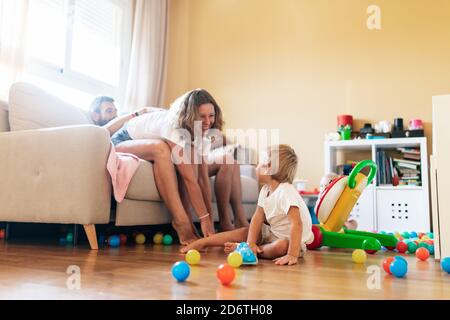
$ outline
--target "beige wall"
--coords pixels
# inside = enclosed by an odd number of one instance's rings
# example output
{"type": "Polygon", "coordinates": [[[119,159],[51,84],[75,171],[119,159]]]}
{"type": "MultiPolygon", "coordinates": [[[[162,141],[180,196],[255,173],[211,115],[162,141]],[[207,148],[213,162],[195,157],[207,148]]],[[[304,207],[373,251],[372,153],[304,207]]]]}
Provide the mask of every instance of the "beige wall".
{"type": "Polygon", "coordinates": [[[169,58],[166,91],[166,104],[191,87],[204,87],[214,95],[223,109],[228,128],[281,128],[281,142],[291,144],[301,157],[298,177],[309,179],[309,189],[317,185],[323,170],[323,138],[325,133],[336,130],[336,114],[352,114],[357,120],[357,129],[366,121],[374,122],[402,117],[407,121],[412,118],[420,118],[427,122],[427,136],[431,137],[431,95],[450,93],[450,1],[445,0],[240,0],[170,0],[169,58]],[[366,9],[371,4],[378,4],[382,11],[382,31],[369,31],[366,26],[366,9]]]}

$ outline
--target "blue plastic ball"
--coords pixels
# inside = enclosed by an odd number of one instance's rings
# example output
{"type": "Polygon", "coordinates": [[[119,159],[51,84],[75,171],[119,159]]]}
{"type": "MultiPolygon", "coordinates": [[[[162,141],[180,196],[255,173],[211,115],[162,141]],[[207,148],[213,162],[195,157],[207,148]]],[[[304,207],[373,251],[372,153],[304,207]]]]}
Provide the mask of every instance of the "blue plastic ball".
{"type": "Polygon", "coordinates": [[[67,241],[65,237],[63,237],[59,239],[59,243],[61,246],[65,246],[67,243],[67,241]]]}
{"type": "Polygon", "coordinates": [[[401,256],[395,256],[394,259],[396,259],[400,260],[404,262],[408,265],[408,264],[407,260],[403,257],[401,256]]]}
{"type": "Polygon", "coordinates": [[[394,259],[391,263],[389,268],[391,272],[395,277],[400,278],[404,277],[406,275],[408,267],[406,262],[400,259],[394,259]]]}
{"type": "Polygon", "coordinates": [[[450,273],[450,257],[446,257],[441,260],[441,265],[442,269],[448,273],[450,273]]]}
{"type": "Polygon", "coordinates": [[[179,261],[174,264],[171,269],[172,275],[178,282],[182,282],[186,280],[189,277],[190,273],[190,269],[189,265],[185,262],[183,261],[179,261]]]}
{"type": "Polygon", "coordinates": [[[119,247],[120,245],[120,237],[116,235],[115,235],[108,237],[108,242],[109,246],[114,247],[119,247]]]}
{"type": "Polygon", "coordinates": [[[434,255],[435,250],[433,245],[429,245],[428,249],[430,254],[430,255],[434,255]]]}
{"type": "Polygon", "coordinates": [[[417,238],[418,236],[417,232],[414,232],[414,231],[410,233],[410,237],[413,238],[417,238]]]}

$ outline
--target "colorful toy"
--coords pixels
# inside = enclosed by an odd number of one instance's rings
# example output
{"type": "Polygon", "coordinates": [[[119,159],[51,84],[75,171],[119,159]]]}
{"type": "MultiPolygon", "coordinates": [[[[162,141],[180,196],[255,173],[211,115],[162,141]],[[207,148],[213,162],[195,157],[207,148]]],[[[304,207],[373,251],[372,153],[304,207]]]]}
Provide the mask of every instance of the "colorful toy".
{"type": "Polygon", "coordinates": [[[229,265],[235,268],[239,268],[242,265],[243,261],[242,255],[239,252],[235,251],[233,252],[231,252],[228,256],[227,261],[229,265]]]}
{"type": "Polygon", "coordinates": [[[180,262],[176,262],[172,267],[171,272],[173,277],[179,282],[183,282],[189,277],[190,273],[190,269],[189,265],[186,262],[182,261],[178,261],[180,262]]]}
{"type": "Polygon", "coordinates": [[[115,235],[108,237],[108,243],[110,247],[119,247],[120,245],[120,237],[116,235],[115,235]]]}
{"type": "Polygon", "coordinates": [[[257,257],[246,242],[241,242],[237,247],[235,251],[236,252],[238,252],[241,256],[243,260],[242,264],[247,265],[255,265],[259,262],[258,261],[257,257]]]}
{"type": "Polygon", "coordinates": [[[408,252],[411,253],[415,253],[418,247],[416,243],[412,241],[413,242],[409,242],[407,246],[408,246],[408,252]]]}
{"type": "Polygon", "coordinates": [[[223,285],[227,286],[231,284],[235,277],[235,272],[234,268],[227,264],[221,264],[218,268],[216,274],[218,279],[222,284],[223,285]]]}
{"type": "Polygon", "coordinates": [[[443,270],[450,274],[450,257],[446,257],[441,260],[441,266],[443,270]]]}
{"type": "Polygon", "coordinates": [[[408,249],[408,247],[406,243],[402,241],[399,241],[396,246],[396,250],[397,249],[399,253],[405,253],[408,249]]]}
{"type": "Polygon", "coordinates": [[[173,243],[173,239],[171,235],[167,234],[168,235],[164,235],[163,239],[162,243],[163,241],[163,244],[167,246],[172,244],[173,243]]]}
{"type": "Polygon", "coordinates": [[[430,255],[430,254],[427,248],[421,247],[417,249],[415,255],[416,253],[416,256],[419,260],[424,261],[428,259],[430,255]]]}
{"type": "Polygon", "coordinates": [[[142,245],[143,244],[146,242],[146,238],[144,234],[140,233],[139,233],[135,236],[135,240],[136,244],[142,245]]]}
{"type": "Polygon", "coordinates": [[[121,234],[119,235],[120,241],[120,245],[125,245],[127,242],[127,236],[125,234],[121,234]]]}
{"type": "Polygon", "coordinates": [[[395,256],[394,259],[402,260],[403,261],[408,265],[408,263],[406,259],[404,257],[400,256],[395,256]]]}
{"type": "Polygon", "coordinates": [[[367,258],[366,252],[365,251],[360,249],[357,249],[353,251],[352,255],[352,259],[355,263],[360,264],[362,264],[366,262],[367,258]]]}
{"type": "Polygon", "coordinates": [[[398,278],[401,278],[405,276],[407,272],[408,268],[407,263],[405,263],[405,261],[401,259],[395,259],[391,262],[389,270],[390,270],[391,274],[398,278]]]}
{"type": "Polygon", "coordinates": [[[384,259],[382,263],[382,264],[384,271],[390,275],[392,275],[392,272],[390,270],[390,265],[395,259],[394,257],[391,257],[384,259]]]}
{"type": "Polygon", "coordinates": [[[336,179],[324,190],[323,194],[318,203],[316,212],[320,225],[314,225],[312,230],[316,238],[313,243],[308,245],[308,249],[314,249],[326,246],[333,248],[342,248],[363,249],[370,253],[374,253],[382,248],[382,246],[394,248],[398,242],[394,235],[379,234],[345,229],[343,227],[348,218],[350,213],[365,187],[371,183],[375,176],[377,171],[377,166],[372,160],[364,160],[356,165],[351,172],[349,176],[342,176],[336,179]],[[370,167],[370,171],[368,177],[359,172],[366,167],[370,167]]]}
{"type": "Polygon", "coordinates": [[[163,240],[163,234],[159,232],[155,234],[153,238],[154,245],[155,244],[162,244],[163,240]]]}
{"type": "Polygon", "coordinates": [[[185,258],[186,262],[191,265],[196,265],[200,263],[201,257],[200,253],[196,250],[195,249],[191,249],[186,253],[185,258]]]}

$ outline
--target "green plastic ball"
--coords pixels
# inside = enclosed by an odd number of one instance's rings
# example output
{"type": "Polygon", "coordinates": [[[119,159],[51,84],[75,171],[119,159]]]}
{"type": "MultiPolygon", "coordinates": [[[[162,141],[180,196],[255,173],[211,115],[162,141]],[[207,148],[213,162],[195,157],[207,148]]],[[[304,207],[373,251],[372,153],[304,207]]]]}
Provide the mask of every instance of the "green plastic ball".
{"type": "Polygon", "coordinates": [[[415,253],[418,247],[416,243],[414,242],[409,242],[408,245],[408,252],[411,253],[415,253]]]}
{"type": "Polygon", "coordinates": [[[163,244],[166,245],[171,245],[173,243],[173,239],[171,235],[167,234],[168,235],[164,235],[163,240],[163,244]]]}

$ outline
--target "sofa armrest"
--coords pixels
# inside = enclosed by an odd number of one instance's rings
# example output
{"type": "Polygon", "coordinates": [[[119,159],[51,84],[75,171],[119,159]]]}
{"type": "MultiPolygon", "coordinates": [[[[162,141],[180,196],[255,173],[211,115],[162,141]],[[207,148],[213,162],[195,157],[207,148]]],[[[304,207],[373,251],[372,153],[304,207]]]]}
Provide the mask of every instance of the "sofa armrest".
{"type": "Polygon", "coordinates": [[[240,168],[241,176],[245,176],[256,180],[257,179],[256,174],[256,170],[255,166],[251,165],[243,164],[245,165],[240,165],[240,168]]]}
{"type": "Polygon", "coordinates": [[[89,224],[108,223],[110,215],[111,193],[110,179],[106,167],[110,149],[110,140],[108,132],[103,128],[87,125],[35,130],[0,133],[0,221],[17,222],[31,222],[77,224],[89,224]]]}

